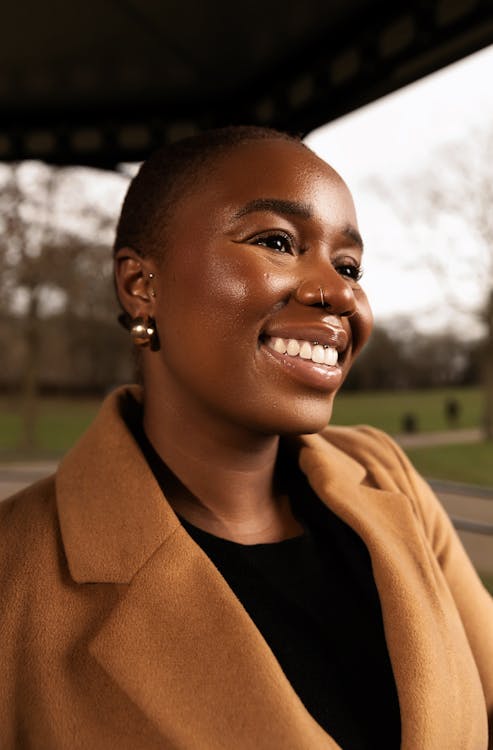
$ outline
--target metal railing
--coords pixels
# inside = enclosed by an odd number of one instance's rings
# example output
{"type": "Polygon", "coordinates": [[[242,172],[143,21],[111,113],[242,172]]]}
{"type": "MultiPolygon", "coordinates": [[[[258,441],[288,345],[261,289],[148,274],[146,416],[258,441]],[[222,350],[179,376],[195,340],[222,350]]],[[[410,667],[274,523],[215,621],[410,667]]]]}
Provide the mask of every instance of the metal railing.
{"type": "Polygon", "coordinates": [[[456,530],[461,531],[465,531],[480,534],[493,536],[493,524],[482,522],[451,516],[451,520],[456,530]]]}
{"type": "MultiPolygon", "coordinates": [[[[482,500],[493,500],[493,488],[439,480],[427,479],[428,483],[437,494],[441,493],[463,495],[468,496],[482,500]]],[[[493,524],[485,522],[451,515],[451,519],[454,526],[457,530],[486,535],[493,536],[493,524]]]]}

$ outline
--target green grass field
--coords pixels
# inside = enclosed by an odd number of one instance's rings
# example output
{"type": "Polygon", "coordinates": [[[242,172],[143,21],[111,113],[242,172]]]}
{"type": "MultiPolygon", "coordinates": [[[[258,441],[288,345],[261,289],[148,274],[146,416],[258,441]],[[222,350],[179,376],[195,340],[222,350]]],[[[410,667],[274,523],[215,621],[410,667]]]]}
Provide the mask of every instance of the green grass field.
{"type": "MultiPolygon", "coordinates": [[[[456,427],[463,428],[479,427],[481,419],[481,391],[477,388],[464,388],[460,389],[441,389],[421,391],[358,393],[341,393],[336,400],[332,422],[336,424],[370,424],[394,435],[402,431],[402,417],[405,412],[410,412],[416,415],[419,432],[443,431],[449,429],[444,414],[444,405],[447,398],[455,398],[460,405],[460,417],[456,427]]],[[[493,445],[490,441],[477,444],[467,444],[445,445],[408,449],[406,451],[416,467],[423,475],[432,478],[489,486],[493,487],[493,445]]]]}
{"type": "MultiPolygon", "coordinates": [[[[332,422],[336,424],[370,424],[393,434],[400,432],[402,416],[405,412],[413,412],[416,416],[420,431],[427,432],[447,429],[443,408],[445,399],[454,397],[462,407],[458,427],[476,427],[480,424],[481,394],[477,388],[418,391],[359,393],[341,393],[336,400],[332,422]]],[[[0,461],[21,460],[27,458],[58,458],[71,446],[90,423],[98,409],[100,401],[96,399],[82,399],[55,398],[41,399],[37,429],[37,446],[35,452],[27,455],[19,450],[21,436],[20,409],[17,401],[1,398],[0,403],[0,461]]],[[[490,442],[472,445],[450,445],[411,449],[408,453],[420,472],[429,477],[493,486],[493,446],[490,442]]]]}
{"type": "Polygon", "coordinates": [[[493,443],[484,441],[480,443],[456,444],[407,449],[406,452],[413,463],[420,473],[426,477],[493,487],[493,443]]]}
{"type": "Polygon", "coordinates": [[[419,432],[439,431],[448,429],[444,414],[444,404],[447,399],[454,398],[459,402],[461,412],[457,427],[467,428],[479,426],[481,414],[481,391],[477,388],[451,388],[443,389],[384,392],[342,392],[336,397],[332,422],[341,425],[368,424],[378,427],[391,434],[396,434],[402,431],[402,418],[405,413],[412,413],[416,415],[419,432]]]}
{"type": "Polygon", "coordinates": [[[1,398],[0,403],[0,460],[20,460],[24,458],[56,458],[64,454],[68,448],[72,445],[92,421],[99,407],[100,401],[96,399],[46,398],[40,400],[37,428],[37,445],[34,453],[27,456],[18,450],[21,439],[21,431],[20,406],[16,400],[1,398]]]}
{"type": "Polygon", "coordinates": [[[480,573],[480,576],[484,585],[493,597],[493,575],[480,573]]]}

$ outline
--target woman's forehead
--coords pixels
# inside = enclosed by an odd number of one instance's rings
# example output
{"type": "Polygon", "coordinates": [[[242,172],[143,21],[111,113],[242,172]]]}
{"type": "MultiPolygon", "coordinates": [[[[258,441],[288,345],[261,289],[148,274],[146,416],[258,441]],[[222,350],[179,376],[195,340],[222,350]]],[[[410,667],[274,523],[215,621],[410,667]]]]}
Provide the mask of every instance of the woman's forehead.
{"type": "Polygon", "coordinates": [[[187,194],[194,204],[208,205],[210,210],[231,206],[241,213],[242,207],[260,201],[286,201],[303,205],[327,205],[328,201],[346,205],[349,211],[354,209],[350,192],[341,177],[329,165],[300,143],[280,139],[247,142],[237,146],[203,166],[205,180],[197,180],[197,190],[187,194]]]}
{"type": "Polygon", "coordinates": [[[239,182],[250,176],[260,179],[283,177],[288,173],[297,174],[318,174],[328,179],[341,180],[338,174],[325,162],[300,142],[280,139],[258,140],[249,141],[239,144],[218,156],[211,165],[211,171],[223,175],[227,173],[233,180],[237,178],[239,182]]]}

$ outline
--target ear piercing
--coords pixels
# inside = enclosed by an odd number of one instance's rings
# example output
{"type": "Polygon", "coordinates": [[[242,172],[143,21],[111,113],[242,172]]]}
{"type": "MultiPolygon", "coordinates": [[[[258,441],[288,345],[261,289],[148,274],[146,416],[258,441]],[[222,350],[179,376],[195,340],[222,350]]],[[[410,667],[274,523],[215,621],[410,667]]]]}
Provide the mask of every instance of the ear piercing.
{"type": "MultiPolygon", "coordinates": [[[[129,330],[134,344],[139,348],[149,347],[153,351],[159,350],[160,346],[159,338],[155,321],[150,315],[145,317],[137,317],[130,320],[129,330]]],[[[152,283],[155,278],[154,272],[149,272],[147,276],[148,280],[152,283]]],[[[156,297],[155,287],[151,287],[149,293],[152,299],[156,297]]]]}
{"type": "Polygon", "coordinates": [[[130,334],[134,342],[138,346],[144,346],[148,344],[152,336],[155,332],[154,326],[149,317],[147,321],[142,317],[137,317],[132,320],[130,327],[130,334]]]}
{"type": "MultiPolygon", "coordinates": [[[[118,322],[129,332],[133,342],[138,348],[143,348],[148,347],[153,351],[158,351],[160,348],[160,342],[156,324],[154,318],[150,316],[139,316],[132,318],[128,312],[124,311],[118,317],[118,322]]],[[[143,276],[151,282],[155,279],[155,274],[151,272],[143,276]]],[[[152,286],[149,291],[150,297],[155,298],[156,292],[152,286]]]]}
{"type": "MultiPolygon", "coordinates": [[[[152,287],[150,290],[150,296],[153,298],[157,297],[156,296],[156,292],[154,288],[152,287]]],[[[153,272],[149,272],[148,277],[148,278],[152,283],[152,281],[155,277],[155,275],[153,272]]]]}
{"type": "Polygon", "coordinates": [[[149,316],[147,317],[138,317],[134,318],[129,321],[129,331],[132,338],[133,342],[137,347],[141,348],[149,346],[152,351],[157,351],[159,348],[159,339],[155,322],[153,318],[149,316]]]}
{"type": "Polygon", "coordinates": [[[155,320],[150,316],[144,317],[140,316],[133,318],[125,311],[118,316],[118,321],[130,334],[134,344],[139,348],[144,348],[148,346],[152,351],[158,351],[160,348],[160,342],[155,320]]]}

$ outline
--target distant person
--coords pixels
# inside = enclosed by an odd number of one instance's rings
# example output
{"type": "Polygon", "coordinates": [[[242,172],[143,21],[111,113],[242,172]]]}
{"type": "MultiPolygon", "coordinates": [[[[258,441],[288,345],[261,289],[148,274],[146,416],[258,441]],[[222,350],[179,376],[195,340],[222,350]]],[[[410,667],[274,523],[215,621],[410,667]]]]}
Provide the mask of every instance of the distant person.
{"type": "Polygon", "coordinates": [[[445,417],[447,425],[450,429],[457,428],[459,420],[461,411],[461,407],[459,401],[455,398],[451,397],[446,399],[444,406],[445,417]]]}
{"type": "Polygon", "coordinates": [[[152,154],[131,184],[122,209],[115,244],[115,280],[125,324],[140,352],[141,385],[124,387],[109,395],[93,425],[62,461],[56,473],[0,505],[0,747],[4,750],[388,750],[486,750],[493,707],[493,603],[471,565],[441,505],[391,438],[371,427],[328,427],[335,395],[371,332],[372,316],[361,283],[362,242],[350,192],[339,175],[298,140],[272,130],[227,127],[173,145],[152,154]]]}
{"type": "Polygon", "coordinates": [[[402,428],[403,432],[408,433],[414,433],[418,431],[418,422],[417,418],[415,414],[411,412],[405,412],[402,418],[402,428]]]}

